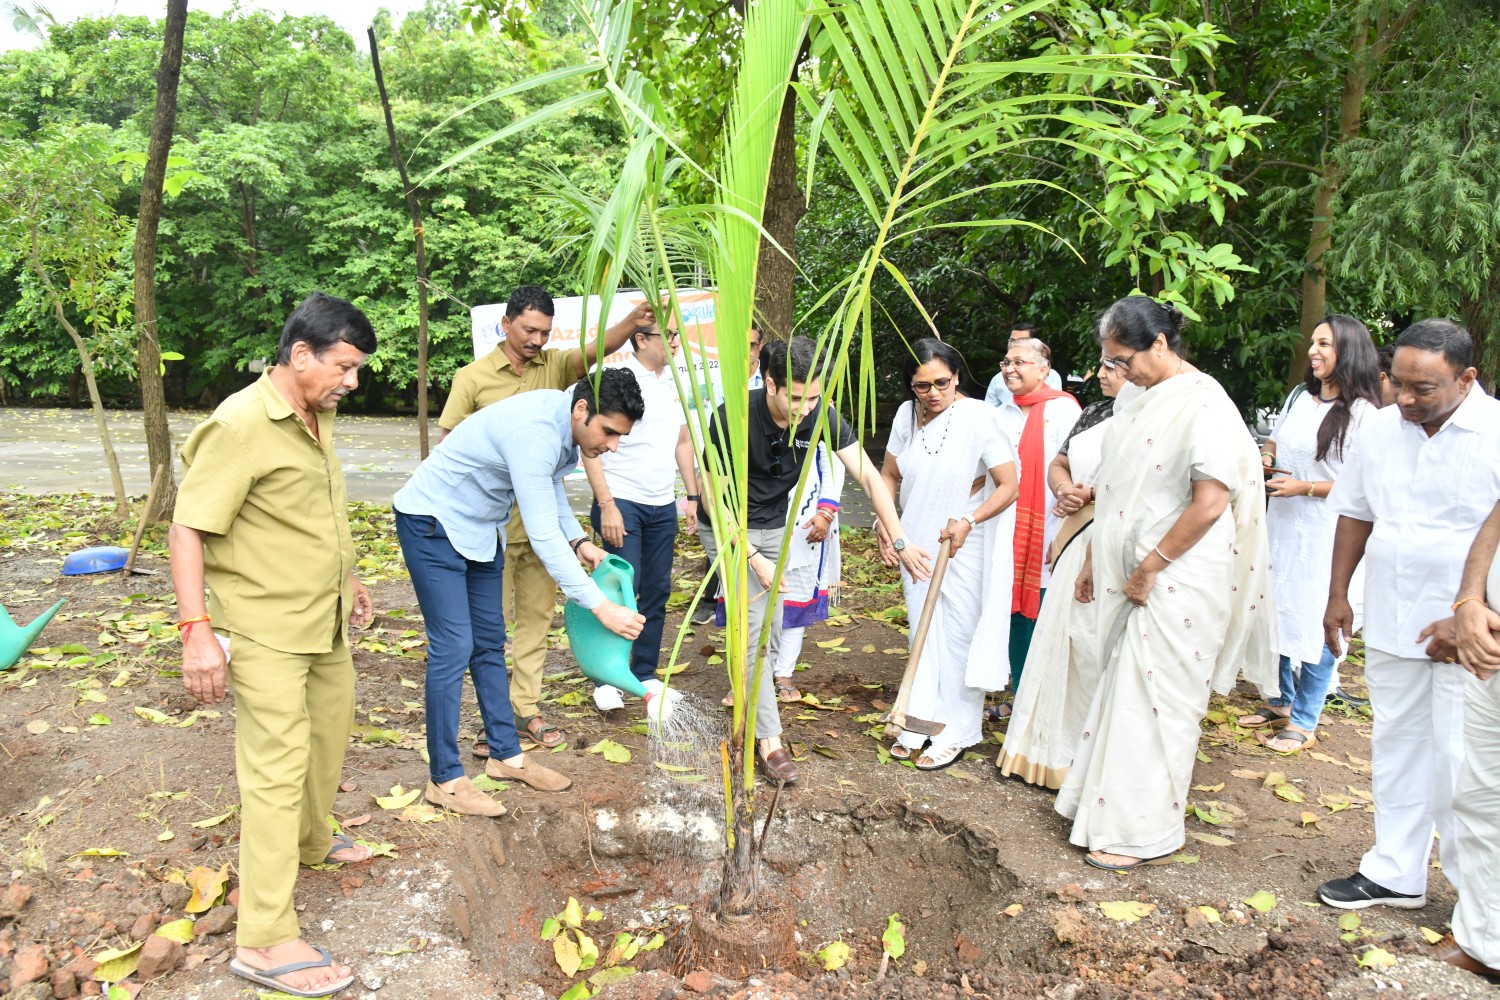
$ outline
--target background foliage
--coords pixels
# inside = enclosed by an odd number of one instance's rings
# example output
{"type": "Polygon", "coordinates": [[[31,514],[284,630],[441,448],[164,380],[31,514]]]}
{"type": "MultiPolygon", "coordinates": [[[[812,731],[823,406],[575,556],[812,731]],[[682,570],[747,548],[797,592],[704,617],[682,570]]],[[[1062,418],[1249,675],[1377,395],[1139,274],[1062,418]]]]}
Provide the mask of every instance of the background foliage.
{"type": "MultiPolygon", "coordinates": [[[[1115,161],[1022,142],[970,160],[941,183],[971,194],[940,209],[944,223],[890,248],[888,256],[982,380],[993,373],[1010,323],[1038,321],[1061,369],[1081,373],[1092,359],[1091,319],[1107,302],[1135,288],[1175,295],[1201,318],[1188,329],[1192,351],[1248,409],[1280,398],[1297,336],[1300,285],[1320,170],[1339,169],[1327,305],[1364,318],[1382,340],[1420,315],[1457,315],[1489,346],[1481,370],[1493,380],[1500,248],[1500,29],[1493,6],[1473,0],[1132,0],[1102,7],[1078,0],[1000,42],[994,56],[1136,54],[1140,77],[1075,84],[1083,108],[1152,141],[1114,147],[1115,161]],[[1375,67],[1348,56],[1357,26],[1413,8],[1409,24],[1375,67]],[[1358,66],[1371,74],[1358,138],[1337,136],[1339,91],[1358,66]],[[1024,228],[963,228],[965,217],[1034,220],[1058,235],[1024,228]],[[1015,175],[1052,180],[1059,188],[997,186],[1015,175]],[[1127,117],[1114,102],[1148,103],[1153,112],[1127,117]]],[[[370,411],[408,409],[414,394],[416,306],[409,223],[389,155],[368,57],[329,19],[235,11],[221,17],[190,12],[175,151],[193,177],[165,207],[159,272],[161,345],[187,359],[168,363],[168,399],[175,405],[209,404],[246,382],[245,363],[269,354],[288,309],[312,287],[353,298],[371,314],[383,341],[357,405],[370,411]]],[[[432,381],[439,394],[470,353],[468,306],[503,299],[517,283],[541,282],[557,295],[576,294],[577,274],[554,243],[541,194],[564,186],[601,197],[613,187],[623,143],[619,125],[595,106],[582,106],[439,175],[423,193],[433,292],[432,381]]],[[[460,107],[546,69],[579,63],[585,44],[566,3],[546,3],[530,18],[505,4],[434,1],[399,24],[377,22],[398,128],[416,178],[470,143],[591,82],[572,81],[483,104],[427,135],[460,107]],[[496,30],[473,31],[489,15],[496,30]]],[[[148,19],[116,16],[53,27],[43,48],[0,54],[0,130],[11,144],[88,126],[100,156],[144,150],[162,27],[148,19]]],[[[632,58],[657,83],[685,151],[711,160],[739,35],[736,4],[694,0],[648,0],[638,17],[632,58]]],[[[0,400],[83,403],[72,348],[11,251],[0,266],[0,400]]],[[[797,228],[799,324],[822,326],[812,307],[869,241],[871,222],[852,183],[824,149],[808,190],[808,213],[797,228]]],[[[928,324],[888,273],[873,288],[884,327],[876,373],[896,371],[902,337],[921,336],[928,324]]],[[[818,100],[849,82],[815,41],[798,79],[818,100]]],[[[105,351],[103,389],[114,402],[133,403],[129,351],[105,351]]],[[[113,205],[128,227],[136,202],[127,159],[113,205]]],[[[994,85],[1018,96],[1047,82],[1021,77],[994,85]]],[[[683,202],[703,199],[691,172],[683,172],[683,202]]],[[[1038,123],[1034,137],[1058,138],[1057,126],[1038,123]]],[[[797,132],[812,131],[806,107],[797,132]]]]}

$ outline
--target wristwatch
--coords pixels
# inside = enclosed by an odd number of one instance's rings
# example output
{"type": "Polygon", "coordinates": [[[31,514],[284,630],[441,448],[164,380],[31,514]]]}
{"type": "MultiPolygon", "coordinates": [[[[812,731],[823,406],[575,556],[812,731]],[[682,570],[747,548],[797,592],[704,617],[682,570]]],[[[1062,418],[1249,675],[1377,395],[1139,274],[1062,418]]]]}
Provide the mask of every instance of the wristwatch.
{"type": "Polygon", "coordinates": [[[967,521],[970,524],[971,528],[977,526],[977,522],[972,513],[967,513],[962,516],[961,520],[967,521]]]}
{"type": "Polygon", "coordinates": [[[907,546],[907,541],[905,537],[894,539],[893,545],[894,551],[898,553],[903,552],[907,546]]]}

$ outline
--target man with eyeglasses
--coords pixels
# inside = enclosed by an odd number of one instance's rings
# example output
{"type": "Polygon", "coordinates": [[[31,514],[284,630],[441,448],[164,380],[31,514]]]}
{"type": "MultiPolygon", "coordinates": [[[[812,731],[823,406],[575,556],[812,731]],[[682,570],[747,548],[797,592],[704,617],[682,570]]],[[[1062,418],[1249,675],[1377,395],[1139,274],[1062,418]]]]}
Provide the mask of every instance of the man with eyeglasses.
{"type": "MultiPolygon", "coordinates": [[[[750,553],[748,561],[752,576],[748,626],[751,662],[768,613],[768,599],[788,526],[788,499],[813,451],[812,443],[819,423],[827,420],[825,436],[830,448],[867,493],[877,517],[891,539],[905,572],[922,581],[930,575],[929,554],[908,544],[894,502],[877,465],[867,455],[842,417],[822,400],[821,374],[827,363],[818,359],[814,343],[803,336],[766,344],[760,356],[765,386],[749,392],[747,531],[750,553]]],[[[756,731],[760,771],[768,780],[795,784],[800,774],[784,745],[773,671],[779,655],[781,623],[773,618],[766,653],[756,680],[756,731]]],[[[727,411],[721,405],[711,425],[707,445],[723,455],[721,468],[729,468],[727,411]]],[[[833,515],[820,506],[810,519],[808,539],[816,543],[825,537],[833,515]]],[[[702,531],[711,561],[715,556],[713,533],[702,531]]],[[[787,570],[779,585],[783,591],[798,584],[787,570]]],[[[708,508],[699,506],[699,520],[708,518],[708,508]]]]}
{"type": "MultiPolygon", "coordinates": [[[[1016,505],[1013,594],[1010,639],[1011,693],[1018,690],[1035,623],[1052,573],[1045,556],[1061,522],[1046,480],[1047,470],[1079,417],[1081,408],[1074,397],[1046,383],[1051,353],[1039,339],[1023,338],[1011,340],[1001,371],[1011,397],[1000,405],[999,419],[1019,458],[1020,493],[1016,505]]],[[[1004,706],[999,710],[1002,717],[1009,714],[1004,706]]]]}
{"type": "MultiPolygon", "coordinates": [[[[989,385],[984,400],[991,405],[1000,407],[1010,400],[1012,393],[1006,383],[1006,362],[1002,360],[1000,371],[994,376],[989,385]]],[[[1019,322],[1014,324],[1009,334],[1009,343],[1012,344],[1019,340],[1038,339],[1039,329],[1036,324],[1029,322],[1019,322]]],[[[1055,390],[1061,391],[1063,387],[1061,376],[1055,371],[1049,368],[1045,377],[1045,384],[1055,390]]]]}
{"type": "MultiPolygon", "coordinates": [[[[675,473],[680,473],[688,493],[687,532],[696,531],[696,505],[699,500],[693,447],[670,366],[679,341],[678,332],[653,325],[638,327],[628,340],[633,351],[620,366],[634,374],[644,397],[644,415],[615,451],[582,460],[595,499],[590,518],[608,553],[621,555],[633,568],[637,610],[646,619],[643,629],[633,643],[630,666],[633,674],[650,688],[661,684],[654,675],[658,665],[678,527],[675,492],[675,473]]],[[[611,685],[595,685],[594,702],[601,712],[623,708],[622,692],[611,685]]]]}

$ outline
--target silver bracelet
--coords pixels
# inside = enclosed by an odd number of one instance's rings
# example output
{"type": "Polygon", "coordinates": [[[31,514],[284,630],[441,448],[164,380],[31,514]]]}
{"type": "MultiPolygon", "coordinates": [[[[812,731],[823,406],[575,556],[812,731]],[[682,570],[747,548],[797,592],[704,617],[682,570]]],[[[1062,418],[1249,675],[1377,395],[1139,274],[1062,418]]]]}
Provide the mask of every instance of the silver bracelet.
{"type": "Polygon", "coordinates": [[[1158,547],[1154,546],[1152,551],[1169,564],[1173,563],[1175,560],[1166,556],[1158,547]]]}

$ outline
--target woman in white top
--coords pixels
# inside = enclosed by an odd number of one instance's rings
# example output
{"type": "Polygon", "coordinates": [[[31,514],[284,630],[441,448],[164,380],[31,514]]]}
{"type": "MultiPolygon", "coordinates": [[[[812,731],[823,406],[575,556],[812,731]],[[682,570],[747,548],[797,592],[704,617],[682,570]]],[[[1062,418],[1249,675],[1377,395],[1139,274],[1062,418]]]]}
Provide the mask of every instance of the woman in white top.
{"type": "Polygon", "coordinates": [[[1336,519],[1325,503],[1361,425],[1381,404],[1378,353],[1365,326],[1355,318],[1329,314],[1313,331],[1306,384],[1297,388],[1261,455],[1263,465],[1274,474],[1266,483],[1269,496],[1267,526],[1276,594],[1281,693],[1256,712],[1239,720],[1241,725],[1275,734],[1261,739],[1269,748],[1284,753],[1298,752],[1316,745],[1316,727],[1337,660],[1324,644],[1322,619],[1329,583],[1336,519]]]}
{"type": "MultiPolygon", "coordinates": [[[[966,747],[982,741],[982,714],[986,691],[1003,689],[1010,675],[1005,654],[1009,637],[1013,565],[1011,551],[1018,478],[1014,452],[994,408],[961,392],[966,379],[962,358],[951,346],[930,337],[913,343],[905,374],[913,397],[896,412],[881,473],[889,488],[900,497],[901,521],[910,544],[935,553],[942,540],[950,540],[949,562],[909,694],[908,714],[946,725],[914,763],[919,770],[936,770],[952,764],[966,747]]],[[[928,595],[929,581],[917,582],[902,574],[909,622],[915,628],[928,595]]],[[[924,737],[907,731],[890,752],[898,758],[907,759],[922,749],[924,737]]],[[[893,565],[897,554],[882,528],[879,533],[882,556],[893,565]]]]}

